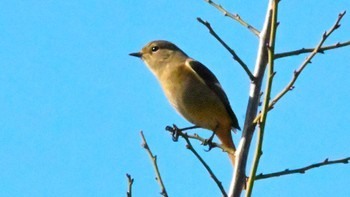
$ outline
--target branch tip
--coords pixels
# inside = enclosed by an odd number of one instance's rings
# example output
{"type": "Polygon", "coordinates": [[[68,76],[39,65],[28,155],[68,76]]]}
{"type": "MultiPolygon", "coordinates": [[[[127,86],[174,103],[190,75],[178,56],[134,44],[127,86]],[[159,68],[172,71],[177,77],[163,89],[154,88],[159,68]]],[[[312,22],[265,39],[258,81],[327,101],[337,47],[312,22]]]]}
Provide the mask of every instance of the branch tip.
{"type": "Polygon", "coordinates": [[[148,145],[145,137],[142,131],[140,133],[145,148],[152,162],[156,175],[156,179],[159,185],[162,192],[161,192],[164,197],[168,197],[168,195],[165,188],[164,184],[161,177],[157,162],[157,156],[153,154],[148,145]]]}
{"type": "Polygon", "coordinates": [[[127,197],[132,197],[132,187],[134,180],[131,176],[131,175],[127,173],[126,176],[128,180],[128,184],[127,197]]]}
{"type": "Polygon", "coordinates": [[[222,13],[225,17],[229,17],[234,20],[235,20],[252,32],[252,33],[258,37],[259,37],[260,33],[258,30],[251,25],[246,22],[237,14],[233,14],[229,12],[219,4],[214,3],[212,0],[207,0],[205,1],[214,7],[222,13]]]}
{"type": "Polygon", "coordinates": [[[338,17],[341,18],[346,14],[346,10],[342,11],[344,12],[339,13],[338,17]]]}

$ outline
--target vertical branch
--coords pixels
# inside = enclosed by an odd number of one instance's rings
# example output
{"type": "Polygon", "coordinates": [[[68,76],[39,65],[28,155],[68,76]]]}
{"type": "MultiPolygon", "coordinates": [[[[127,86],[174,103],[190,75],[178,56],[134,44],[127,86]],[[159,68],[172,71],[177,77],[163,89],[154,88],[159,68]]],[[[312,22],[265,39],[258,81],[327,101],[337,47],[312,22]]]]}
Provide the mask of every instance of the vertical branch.
{"type": "Polygon", "coordinates": [[[254,76],[257,77],[255,81],[251,83],[250,88],[250,95],[246,112],[245,122],[241,140],[240,141],[237,151],[237,160],[236,165],[231,183],[229,195],[231,197],[239,197],[245,184],[246,177],[245,172],[249,150],[249,149],[256,125],[253,121],[257,113],[258,108],[262,82],[268,59],[267,55],[267,51],[266,47],[269,42],[270,33],[271,17],[271,12],[273,0],[270,0],[265,19],[264,25],[259,37],[259,44],[256,64],[255,67],[254,76]]]}
{"type": "Polygon", "coordinates": [[[278,23],[277,22],[278,4],[278,0],[272,0],[272,10],[271,22],[270,39],[268,47],[268,75],[266,85],[264,101],[263,102],[262,115],[258,123],[259,125],[259,129],[257,138],[257,142],[255,154],[250,175],[247,187],[246,197],[251,197],[252,191],[254,185],[256,172],[259,164],[260,158],[262,154],[262,147],[265,128],[267,118],[267,114],[269,110],[269,105],[272,86],[273,78],[275,74],[274,69],[274,60],[275,42],[276,32],[278,23]]]}

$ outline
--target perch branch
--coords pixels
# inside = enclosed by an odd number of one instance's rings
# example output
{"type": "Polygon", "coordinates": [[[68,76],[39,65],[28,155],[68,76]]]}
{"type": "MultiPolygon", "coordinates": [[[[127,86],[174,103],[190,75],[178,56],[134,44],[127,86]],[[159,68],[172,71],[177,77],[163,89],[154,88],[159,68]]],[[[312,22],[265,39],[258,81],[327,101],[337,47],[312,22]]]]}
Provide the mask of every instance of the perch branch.
{"type": "MultiPolygon", "coordinates": [[[[227,147],[215,142],[210,142],[210,144],[208,143],[208,139],[202,137],[195,133],[193,134],[187,134],[186,132],[187,137],[191,139],[194,139],[200,141],[202,145],[210,145],[210,149],[215,148],[219,148],[223,151],[232,154],[234,154],[234,152],[232,148],[227,147]]],[[[173,141],[177,141],[179,136],[181,136],[181,133],[179,132],[180,130],[183,134],[182,130],[183,131],[198,128],[200,128],[196,126],[188,127],[179,129],[176,125],[171,126],[168,126],[164,129],[170,132],[173,138],[173,141]]]]}
{"type": "Polygon", "coordinates": [[[246,22],[237,14],[233,14],[229,12],[221,6],[222,5],[217,4],[211,0],[204,0],[208,3],[217,9],[225,15],[223,16],[227,16],[235,20],[245,27],[247,28],[259,38],[260,32],[252,26],[246,22]]]}
{"type": "Polygon", "coordinates": [[[242,67],[245,71],[249,77],[251,81],[254,81],[255,78],[251,72],[248,67],[240,58],[233,49],[230,48],[216,33],[211,26],[209,22],[205,21],[198,17],[197,20],[205,26],[206,26],[210,33],[212,35],[228,50],[233,57],[233,59],[237,61],[242,67]]]}
{"type": "Polygon", "coordinates": [[[256,180],[266,179],[269,178],[276,177],[293,174],[299,173],[300,174],[304,174],[305,172],[314,168],[318,168],[319,167],[328,165],[344,163],[342,164],[348,164],[350,160],[350,156],[346,158],[335,160],[329,160],[328,158],[323,161],[324,162],[317,163],[304,167],[296,169],[291,170],[287,169],[283,171],[265,174],[260,174],[255,177],[256,180]]]}
{"type": "Polygon", "coordinates": [[[145,148],[153,164],[154,169],[156,174],[156,179],[161,189],[161,190],[160,194],[164,196],[164,197],[168,197],[168,195],[160,174],[157,163],[157,159],[156,155],[153,155],[149,147],[142,131],[140,133],[143,143],[142,141],[142,147],[145,148]]]}

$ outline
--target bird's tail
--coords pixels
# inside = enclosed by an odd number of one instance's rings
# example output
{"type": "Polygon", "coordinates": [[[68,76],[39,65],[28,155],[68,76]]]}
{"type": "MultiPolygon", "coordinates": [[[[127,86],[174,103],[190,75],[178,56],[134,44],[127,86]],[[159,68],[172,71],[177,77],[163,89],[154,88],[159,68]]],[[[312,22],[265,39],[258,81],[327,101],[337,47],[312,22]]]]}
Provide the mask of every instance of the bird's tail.
{"type": "Polygon", "coordinates": [[[235,154],[234,154],[236,150],[234,143],[232,139],[231,131],[230,129],[228,130],[220,130],[215,132],[215,133],[222,143],[222,145],[226,146],[227,148],[231,148],[233,150],[233,154],[229,153],[228,154],[228,155],[233,167],[235,164],[235,154]]]}

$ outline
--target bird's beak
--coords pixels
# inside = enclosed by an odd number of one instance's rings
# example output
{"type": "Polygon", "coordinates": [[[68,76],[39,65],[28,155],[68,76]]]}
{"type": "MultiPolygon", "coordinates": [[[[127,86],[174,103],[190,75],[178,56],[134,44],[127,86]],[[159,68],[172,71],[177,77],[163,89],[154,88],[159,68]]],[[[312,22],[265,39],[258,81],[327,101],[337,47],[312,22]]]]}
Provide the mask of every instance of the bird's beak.
{"type": "Polygon", "coordinates": [[[137,52],[135,53],[131,53],[128,55],[137,57],[141,58],[142,57],[142,53],[141,52],[137,52]]]}

